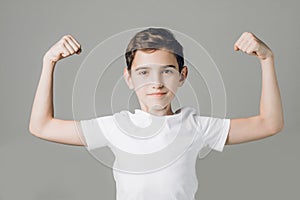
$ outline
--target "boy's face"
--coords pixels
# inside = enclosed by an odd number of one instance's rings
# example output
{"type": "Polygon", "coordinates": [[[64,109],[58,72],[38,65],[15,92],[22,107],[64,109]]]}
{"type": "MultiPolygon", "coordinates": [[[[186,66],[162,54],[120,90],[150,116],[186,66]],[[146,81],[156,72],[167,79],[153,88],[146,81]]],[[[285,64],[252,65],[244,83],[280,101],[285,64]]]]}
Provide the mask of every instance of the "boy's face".
{"type": "Polygon", "coordinates": [[[129,74],[125,66],[124,73],[124,77],[130,89],[134,89],[139,100],[142,110],[146,111],[155,110],[170,109],[170,105],[175,95],[177,90],[183,83],[187,76],[187,68],[188,67],[184,66],[180,75],[177,61],[175,56],[171,53],[165,50],[158,50],[151,52],[147,52],[138,50],[135,55],[131,68],[131,74],[129,74]]]}

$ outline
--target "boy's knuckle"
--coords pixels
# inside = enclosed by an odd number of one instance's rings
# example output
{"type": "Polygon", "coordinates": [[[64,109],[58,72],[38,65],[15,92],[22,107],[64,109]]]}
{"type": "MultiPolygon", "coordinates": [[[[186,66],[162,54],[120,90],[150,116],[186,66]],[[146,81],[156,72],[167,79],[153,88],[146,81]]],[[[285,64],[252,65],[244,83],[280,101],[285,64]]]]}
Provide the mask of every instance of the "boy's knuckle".
{"type": "Polygon", "coordinates": [[[65,41],[69,39],[69,37],[70,36],[66,35],[64,36],[63,37],[63,38],[65,41]]]}
{"type": "Polygon", "coordinates": [[[60,42],[62,43],[58,43],[60,44],[58,45],[60,48],[64,48],[65,46],[64,47],[64,42],[60,42]]]}
{"type": "Polygon", "coordinates": [[[63,37],[60,41],[60,44],[64,44],[66,41],[65,37],[64,39],[63,37]]]}

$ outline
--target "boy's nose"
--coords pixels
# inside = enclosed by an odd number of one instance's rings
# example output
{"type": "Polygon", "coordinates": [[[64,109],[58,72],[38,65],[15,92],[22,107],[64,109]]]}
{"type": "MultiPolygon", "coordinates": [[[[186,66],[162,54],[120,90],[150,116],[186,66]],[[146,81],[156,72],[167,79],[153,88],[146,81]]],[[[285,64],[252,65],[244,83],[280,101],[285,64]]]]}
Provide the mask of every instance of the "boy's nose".
{"type": "Polygon", "coordinates": [[[161,83],[153,83],[152,86],[152,88],[159,88],[163,87],[163,84],[161,83]]]}
{"type": "Polygon", "coordinates": [[[159,88],[163,86],[163,83],[161,75],[153,75],[151,78],[151,83],[149,83],[153,86],[151,87],[159,88]]]}

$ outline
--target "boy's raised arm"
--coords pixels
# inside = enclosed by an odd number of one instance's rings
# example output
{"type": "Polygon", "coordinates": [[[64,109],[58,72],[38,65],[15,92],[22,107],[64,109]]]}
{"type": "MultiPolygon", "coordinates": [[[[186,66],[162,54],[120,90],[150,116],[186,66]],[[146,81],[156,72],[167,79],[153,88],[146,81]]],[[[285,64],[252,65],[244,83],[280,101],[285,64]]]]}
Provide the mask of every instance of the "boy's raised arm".
{"type": "Polygon", "coordinates": [[[260,104],[260,111],[258,115],[245,118],[231,119],[230,130],[227,139],[226,144],[234,144],[247,142],[264,138],[275,134],[279,132],[283,129],[284,123],[282,104],[278,85],[276,75],[274,64],[274,57],[273,53],[269,47],[260,40],[252,33],[248,32],[244,32],[234,45],[234,49],[237,51],[240,50],[250,55],[254,55],[260,60],[262,73],[262,86],[260,104]]]}
{"type": "Polygon", "coordinates": [[[58,42],[51,47],[43,57],[43,65],[41,75],[35,96],[30,117],[29,130],[32,134],[40,138],[51,141],[62,143],[78,145],[84,145],[83,140],[80,139],[77,130],[78,125],[78,121],[54,119],[53,100],[53,74],[56,63],[60,60],[76,53],[80,55],[81,49],[80,44],[70,35],[66,35],[61,38],[58,42]]]}

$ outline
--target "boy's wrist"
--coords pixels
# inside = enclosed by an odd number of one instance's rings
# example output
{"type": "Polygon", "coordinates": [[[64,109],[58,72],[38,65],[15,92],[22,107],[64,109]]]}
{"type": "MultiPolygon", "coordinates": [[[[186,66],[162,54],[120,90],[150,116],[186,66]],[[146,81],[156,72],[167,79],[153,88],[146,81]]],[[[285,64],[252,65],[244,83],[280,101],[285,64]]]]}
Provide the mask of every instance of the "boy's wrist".
{"type": "Polygon", "coordinates": [[[50,73],[51,75],[54,71],[55,67],[55,62],[54,64],[48,61],[45,61],[43,64],[42,69],[42,73],[49,74],[50,73]]]}
{"type": "Polygon", "coordinates": [[[56,64],[56,62],[48,58],[47,55],[44,55],[43,60],[43,67],[49,67],[54,68],[56,64]]]}
{"type": "Polygon", "coordinates": [[[274,55],[270,55],[272,56],[269,56],[264,59],[260,59],[260,63],[262,68],[262,70],[267,69],[274,68],[274,55]]]}
{"type": "Polygon", "coordinates": [[[267,62],[275,60],[274,59],[274,55],[275,54],[271,53],[269,55],[262,59],[259,60],[262,62],[267,62]]]}

